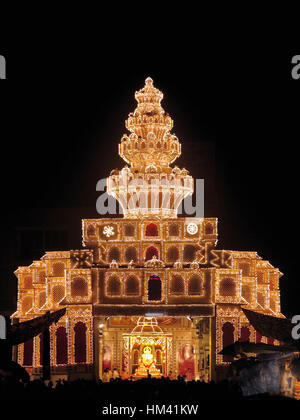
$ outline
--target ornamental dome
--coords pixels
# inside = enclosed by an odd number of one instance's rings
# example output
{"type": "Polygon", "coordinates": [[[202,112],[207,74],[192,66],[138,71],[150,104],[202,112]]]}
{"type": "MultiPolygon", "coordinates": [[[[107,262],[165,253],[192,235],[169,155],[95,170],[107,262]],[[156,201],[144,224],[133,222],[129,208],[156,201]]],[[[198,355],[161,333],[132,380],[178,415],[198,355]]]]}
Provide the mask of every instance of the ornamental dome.
{"type": "Polygon", "coordinates": [[[137,324],[132,331],[131,334],[161,334],[164,332],[163,331],[158,325],[157,319],[154,317],[139,317],[137,324]]]}

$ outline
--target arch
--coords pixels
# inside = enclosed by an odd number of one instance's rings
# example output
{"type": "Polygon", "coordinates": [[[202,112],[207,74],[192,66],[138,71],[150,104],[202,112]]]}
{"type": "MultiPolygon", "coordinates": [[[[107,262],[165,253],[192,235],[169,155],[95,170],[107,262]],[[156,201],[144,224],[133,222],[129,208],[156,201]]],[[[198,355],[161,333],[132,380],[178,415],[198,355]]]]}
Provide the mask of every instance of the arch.
{"type": "Polygon", "coordinates": [[[133,275],[132,275],[128,277],[127,278],[125,282],[125,295],[128,295],[135,296],[139,295],[139,281],[137,277],[133,275]]]}
{"type": "Polygon", "coordinates": [[[236,294],[236,285],[233,278],[225,277],[226,278],[222,278],[220,282],[219,292],[221,296],[235,296],[236,294]]]}
{"type": "MultiPolygon", "coordinates": [[[[232,323],[228,322],[227,322],[223,324],[222,329],[222,340],[223,348],[230,345],[234,343],[234,327],[232,323]]],[[[229,355],[223,355],[223,362],[231,362],[233,361],[233,357],[229,355]]]]}
{"type": "Polygon", "coordinates": [[[107,294],[110,296],[120,296],[121,294],[121,281],[118,276],[114,275],[108,278],[107,285],[107,294]]]}
{"type": "Polygon", "coordinates": [[[72,279],[71,284],[71,296],[76,297],[74,296],[78,296],[83,297],[88,295],[88,285],[86,279],[82,277],[76,277],[72,279]]]}
{"type": "Polygon", "coordinates": [[[125,260],[128,264],[132,259],[135,262],[137,262],[137,249],[133,246],[129,246],[131,247],[126,248],[125,255],[125,260]]]}
{"type": "Polygon", "coordinates": [[[147,248],[146,251],[145,259],[146,261],[151,260],[154,255],[158,258],[159,258],[158,253],[158,249],[156,247],[152,246],[151,246],[147,248]]]}
{"type": "Polygon", "coordinates": [[[24,343],[23,352],[23,366],[32,366],[33,362],[33,348],[34,350],[33,343],[33,338],[31,338],[24,343]]]}
{"type": "Polygon", "coordinates": [[[67,364],[68,362],[67,341],[67,335],[66,328],[62,326],[56,329],[56,364],[60,365],[63,364],[67,364]]]}
{"type": "Polygon", "coordinates": [[[184,294],[184,280],[182,276],[178,275],[173,275],[170,282],[170,293],[175,294],[184,294]]]}
{"type": "Polygon", "coordinates": [[[210,223],[206,223],[205,226],[205,234],[207,235],[212,234],[214,233],[214,229],[212,224],[210,223]]]}
{"type": "Polygon", "coordinates": [[[158,229],[156,224],[152,223],[151,223],[146,226],[146,231],[145,235],[148,236],[158,236],[158,229]]]}
{"type": "Polygon", "coordinates": [[[52,268],[53,272],[53,276],[58,277],[64,277],[65,264],[62,262],[55,262],[54,264],[53,262],[52,268]]]}
{"type": "Polygon", "coordinates": [[[148,283],[148,300],[151,301],[161,301],[162,297],[162,282],[158,275],[153,275],[149,278],[148,283]]]}
{"type": "Polygon", "coordinates": [[[75,359],[75,363],[86,363],[86,332],[87,328],[84,322],[80,321],[75,324],[74,329],[74,335],[75,359]]]}
{"type": "Polygon", "coordinates": [[[191,295],[201,295],[203,294],[202,281],[201,277],[199,275],[195,274],[191,276],[188,281],[188,294],[191,295]]]}
{"type": "Polygon", "coordinates": [[[54,287],[53,285],[52,292],[53,302],[56,303],[60,302],[64,297],[65,295],[65,287],[62,285],[55,285],[54,287]]]}
{"type": "Polygon", "coordinates": [[[115,246],[114,246],[110,248],[108,256],[108,262],[112,262],[110,261],[115,260],[118,262],[120,262],[121,257],[121,253],[119,248],[115,246]]]}
{"type": "Polygon", "coordinates": [[[179,251],[177,247],[176,246],[172,246],[168,248],[167,253],[167,258],[166,258],[168,262],[176,262],[179,258],[179,251]]]}
{"type": "Polygon", "coordinates": [[[186,262],[192,262],[196,260],[196,253],[199,248],[198,246],[191,245],[187,245],[184,247],[183,260],[186,262]]]}
{"type": "Polygon", "coordinates": [[[250,330],[247,326],[243,326],[241,329],[241,334],[240,341],[244,342],[246,341],[250,341],[250,330]]]}

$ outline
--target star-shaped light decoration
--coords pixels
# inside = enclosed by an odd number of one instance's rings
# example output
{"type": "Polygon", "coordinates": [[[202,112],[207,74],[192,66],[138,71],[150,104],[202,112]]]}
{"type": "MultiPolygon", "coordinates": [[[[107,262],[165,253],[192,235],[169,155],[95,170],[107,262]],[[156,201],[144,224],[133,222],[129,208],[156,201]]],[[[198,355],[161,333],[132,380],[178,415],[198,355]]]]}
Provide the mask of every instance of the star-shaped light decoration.
{"type": "Polygon", "coordinates": [[[104,226],[103,230],[103,234],[108,238],[114,235],[115,234],[114,229],[114,227],[112,226],[104,226]]]}

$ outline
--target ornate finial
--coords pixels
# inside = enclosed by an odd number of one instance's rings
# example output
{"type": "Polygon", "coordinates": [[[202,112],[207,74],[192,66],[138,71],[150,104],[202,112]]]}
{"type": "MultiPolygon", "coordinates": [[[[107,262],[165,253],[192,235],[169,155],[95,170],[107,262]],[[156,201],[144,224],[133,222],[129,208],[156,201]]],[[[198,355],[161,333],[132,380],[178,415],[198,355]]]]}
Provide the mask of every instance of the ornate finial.
{"type": "Polygon", "coordinates": [[[147,77],[145,81],[145,85],[153,85],[153,79],[151,77],[147,77]]]}

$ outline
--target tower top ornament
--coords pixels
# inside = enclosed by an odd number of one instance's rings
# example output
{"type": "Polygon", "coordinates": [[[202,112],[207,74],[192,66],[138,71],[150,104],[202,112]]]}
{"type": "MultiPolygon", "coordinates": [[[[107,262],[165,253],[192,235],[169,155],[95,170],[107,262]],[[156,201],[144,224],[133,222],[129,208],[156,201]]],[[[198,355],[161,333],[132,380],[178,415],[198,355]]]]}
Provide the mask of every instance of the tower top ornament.
{"type": "Polygon", "coordinates": [[[169,114],[165,112],[161,105],[163,94],[160,90],[154,87],[152,78],[148,77],[145,81],[145,86],[134,94],[138,104],[133,113],[130,113],[128,118],[125,123],[126,127],[131,133],[129,136],[124,135],[119,146],[119,152],[121,157],[136,170],[145,171],[145,168],[151,164],[157,166],[162,169],[167,169],[181,153],[181,146],[175,134],[171,134],[170,131],[173,127],[173,121],[169,114]]]}
{"type": "Polygon", "coordinates": [[[121,205],[125,217],[139,218],[154,215],[161,217],[177,217],[177,209],[184,198],[192,194],[194,189],[193,179],[185,168],[181,169],[176,166],[173,169],[170,165],[181,155],[181,145],[176,135],[171,133],[173,126],[173,120],[160,105],[164,94],[153,85],[153,79],[147,77],[143,88],[135,92],[135,98],[137,102],[137,106],[124,123],[130,134],[124,134],[119,145],[119,154],[127,164],[122,170],[115,169],[111,172],[107,184],[107,193],[117,199],[121,205]]]}

